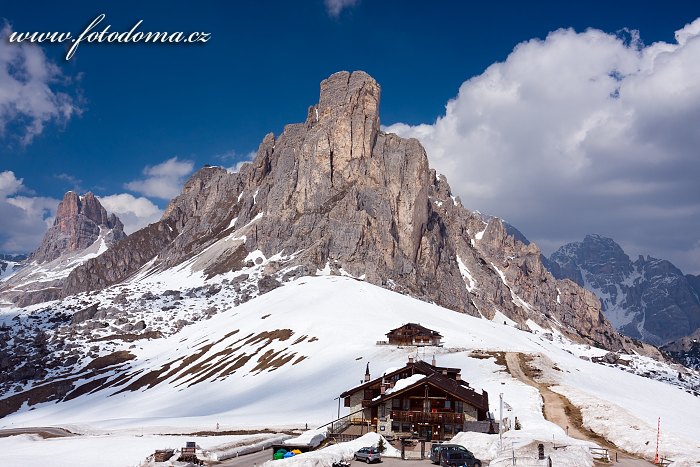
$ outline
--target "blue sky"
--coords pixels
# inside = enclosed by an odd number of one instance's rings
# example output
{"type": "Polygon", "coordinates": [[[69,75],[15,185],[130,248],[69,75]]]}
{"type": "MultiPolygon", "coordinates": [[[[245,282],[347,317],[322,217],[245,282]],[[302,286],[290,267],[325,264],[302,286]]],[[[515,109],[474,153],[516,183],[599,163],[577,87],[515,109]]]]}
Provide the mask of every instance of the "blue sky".
{"type": "MultiPolygon", "coordinates": [[[[30,7],[16,3],[2,6],[0,17],[12,31],[69,31],[77,35],[102,12],[112,31],[126,31],[142,19],[141,31],[204,31],[212,34],[209,43],[193,45],[81,44],[72,60],[65,61],[65,45],[41,45],[39,85],[23,92],[43,94],[35,99],[13,100],[10,78],[0,79],[0,90],[11,96],[0,97],[0,225],[0,252],[29,251],[39,240],[52,213],[51,206],[66,190],[94,191],[132,227],[154,219],[190,173],[205,164],[232,166],[248,157],[268,131],[279,135],[285,123],[304,121],[307,107],[317,101],[319,81],[336,71],[363,69],[382,85],[381,123],[410,136],[426,137],[426,148],[438,155],[433,162],[446,175],[467,207],[506,218],[547,250],[592,232],[612,236],[632,252],[671,258],[689,272],[700,272],[699,191],[691,185],[653,194],[636,217],[619,223],[620,214],[641,209],[640,205],[624,205],[630,194],[613,188],[606,195],[619,201],[618,211],[599,215],[608,203],[584,193],[574,204],[591,200],[596,209],[566,217],[566,206],[547,206],[546,200],[558,197],[547,191],[514,210],[512,193],[494,189],[487,197],[465,173],[477,163],[458,153],[461,142],[474,140],[468,134],[444,135],[436,124],[449,100],[459,103],[462,95],[494,64],[517,63],[517,45],[537,38],[541,46],[531,46],[544,56],[558,43],[551,32],[570,27],[578,35],[593,27],[605,38],[617,38],[638,52],[656,42],[677,44],[675,33],[700,16],[700,7],[690,2],[527,2],[381,1],[315,1],[195,2],[74,2],[30,7]],[[646,223],[670,222],[670,231],[687,231],[685,236],[661,239],[658,231],[640,235],[646,223]],[[673,219],[649,217],[671,205],[679,209],[673,219]],[[665,197],[667,203],[654,205],[653,198],[665,197]]],[[[635,162],[614,160],[615,168],[594,162],[595,173],[616,174],[607,181],[616,187],[650,185],[650,172],[674,181],[675,172],[656,167],[641,175],[635,162]],[[617,171],[622,163],[630,163],[629,174],[617,171]]],[[[10,52],[18,61],[35,56],[18,45],[4,42],[5,58],[0,57],[0,71],[12,76],[18,64],[5,56],[10,52]]],[[[524,173],[548,161],[529,156],[543,152],[534,137],[520,144],[524,173]]],[[[675,139],[685,173],[699,173],[684,134],[675,139]]],[[[696,92],[682,87],[692,105],[684,123],[697,129],[696,92]]],[[[577,41],[598,48],[598,39],[576,35],[559,41],[575,50],[577,41]]],[[[488,185],[498,167],[484,165],[483,183],[488,185]]],[[[618,142],[607,151],[635,150],[618,142]]],[[[591,63],[605,61],[605,51],[590,57],[591,63]]],[[[631,70],[638,66],[614,53],[631,70]]],[[[510,67],[511,78],[523,67],[510,67]]],[[[561,176],[545,169],[545,177],[561,176]]]]}

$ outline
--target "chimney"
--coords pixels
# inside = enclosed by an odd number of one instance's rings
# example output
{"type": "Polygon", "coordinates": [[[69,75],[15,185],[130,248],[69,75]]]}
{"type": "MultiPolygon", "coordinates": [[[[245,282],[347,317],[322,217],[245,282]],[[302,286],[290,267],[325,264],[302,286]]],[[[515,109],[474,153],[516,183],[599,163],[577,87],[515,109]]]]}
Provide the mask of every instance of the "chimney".
{"type": "Polygon", "coordinates": [[[461,381],[461,373],[458,372],[456,375],[456,381],[461,381]]]}
{"type": "Polygon", "coordinates": [[[413,356],[409,356],[408,359],[408,363],[410,364],[414,363],[414,359],[413,356]]]}
{"type": "Polygon", "coordinates": [[[386,389],[387,385],[384,378],[382,378],[382,381],[380,387],[380,394],[383,395],[385,394],[386,389]]]}
{"type": "Polygon", "coordinates": [[[371,378],[370,376],[369,363],[368,361],[366,368],[366,370],[364,378],[364,382],[369,382],[371,378]]]}
{"type": "Polygon", "coordinates": [[[432,366],[437,366],[436,364],[436,360],[435,355],[434,353],[432,360],[432,366]]]}

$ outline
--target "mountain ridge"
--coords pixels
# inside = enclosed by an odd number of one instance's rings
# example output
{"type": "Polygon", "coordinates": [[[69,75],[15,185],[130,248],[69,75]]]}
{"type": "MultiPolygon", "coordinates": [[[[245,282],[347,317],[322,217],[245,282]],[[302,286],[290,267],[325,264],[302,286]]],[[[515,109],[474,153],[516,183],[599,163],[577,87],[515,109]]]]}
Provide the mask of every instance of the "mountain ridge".
{"type": "Polygon", "coordinates": [[[656,345],[662,345],[691,334],[700,327],[700,302],[696,276],[685,275],[669,261],[640,256],[634,262],[613,239],[597,235],[587,235],[582,242],[572,242],[561,247],[550,256],[548,264],[554,276],[560,278],[567,278],[592,291],[600,298],[604,312],[618,330],[625,334],[656,345]]]}
{"type": "Polygon", "coordinates": [[[267,266],[265,273],[271,285],[326,269],[335,274],[346,274],[465,313],[490,318],[500,311],[526,328],[528,319],[541,325],[558,327],[573,335],[615,349],[628,345],[605,320],[594,297],[571,283],[556,281],[543,266],[539,249],[512,236],[498,218],[485,223],[481,214],[467,211],[452,194],[447,180],[428,167],[427,155],[418,141],[382,132],[379,127],[379,84],[364,72],[338,72],[322,82],[318,104],[309,107],[306,122],[287,125],[278,137],[268,133],[261,143],[254,160],[235,173],[216,167],[205,167],[194,174],[185,185],[182,193],[171,201],[160,221],[134,234],[103,255],[90,260],[70,273],[60,296],[104,288],[129,278],[147,264],[152,272],[189,264],[193,272],[209,277],[243,268],[246,258],[259,250],[266,257],[280,256],[287,259],[267,266]],[[136,245],[146,245],[138,255],[136,245]]]}

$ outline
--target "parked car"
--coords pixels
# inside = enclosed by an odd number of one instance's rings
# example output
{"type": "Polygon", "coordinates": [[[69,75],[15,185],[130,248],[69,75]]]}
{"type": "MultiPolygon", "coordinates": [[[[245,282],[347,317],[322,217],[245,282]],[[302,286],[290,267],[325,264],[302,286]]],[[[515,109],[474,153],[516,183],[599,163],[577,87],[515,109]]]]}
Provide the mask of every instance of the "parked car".
{"type": "Polygon", "coordinates": [[[442,453],[441,467],[481,467],[481,462],[479,459],[475,458],[473,454],[467,450],[466,452],[459,450],[455,450],[449,451],[449,450],[442,453]]]}
{"type": "Polygon", "coordinates": [[[381,462],[381,455],[377,447],[363,447],[354,454],[354,459],[358,461],[364,461],[368,464],[372,462],[381,462]]]}
{"type": "Polygon", "coordinates": [[[457,444],[443,443],[438,444],[433,444],[431,448],[430,457],[431,462],[439,465],[441,462],[441,454],[445,452],[452,451],[456,451],[469,452],[464,446],[457,444]]]}

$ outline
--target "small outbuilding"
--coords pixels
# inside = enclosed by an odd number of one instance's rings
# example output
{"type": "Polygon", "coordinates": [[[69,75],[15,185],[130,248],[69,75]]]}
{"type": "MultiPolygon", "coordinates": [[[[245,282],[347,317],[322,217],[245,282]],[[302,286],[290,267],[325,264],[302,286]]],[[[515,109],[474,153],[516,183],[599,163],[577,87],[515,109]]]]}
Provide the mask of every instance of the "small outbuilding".
{"type": "Polygon", "coordinates": [[[414,346],[437,346],[441,345],[442,334],[415,323],[407,323],[400,327],[392,330],[386,334],[389,345],[414,346]]]}

